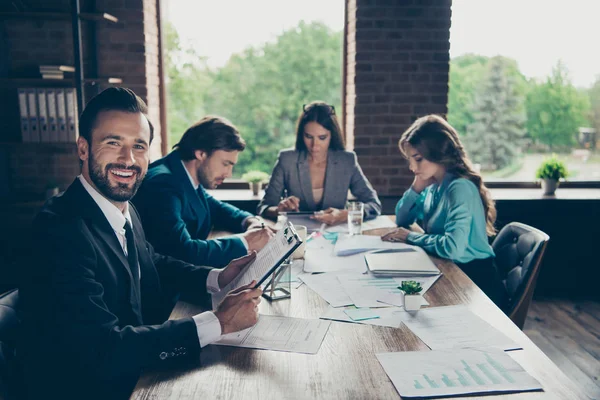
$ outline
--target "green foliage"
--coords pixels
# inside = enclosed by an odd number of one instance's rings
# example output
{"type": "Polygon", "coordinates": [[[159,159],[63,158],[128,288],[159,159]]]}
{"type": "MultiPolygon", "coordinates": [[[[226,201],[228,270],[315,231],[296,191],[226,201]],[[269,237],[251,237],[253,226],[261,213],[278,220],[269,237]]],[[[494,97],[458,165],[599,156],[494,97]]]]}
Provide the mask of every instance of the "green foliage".
{"type": "Polygon", "coordinates": [[[406,295],[412,295],[420,293],[422,290],[421,284],[419,282],[412,280],[408,280],[410,281],[402,281],[401,284],[398,288],[403,291],[406,295]]]}
{"type": "Polygon", "coordinates": [[[249,182],[253,183],[264,182],[268,180],[269,178],[269,174],[265,173],[266,172],[256,170],[252,170],[247,172],[243,174],[241,178],[246,181],[249,182]]]}
{"type": "Polygon", "coordinates": [[[470,109],[473,116],[473,122],[468,124],[466,146],[474,162],[482,164],[483,169],[494,170],[506,167],[515,161],[516,157],[520,152],[525,131],[524,86],[516,73],[516,61],[498,56],[489,60],[483,79],[475,93],[475,100],[470,109]]]}
{"type": "MultiPolygon", "coordinates": [[[[315,100],[322,100],[332,104],[341,116],[342,48],[342,32],[334,32],[322,23],[316,22],[310,23],[300,22],[297,26],[282,33],[272,42],[256,47],[250,47],[238,54],[234,54],[223,67],[211,71],[200,56],[195,62],[171,62],[169,71],[169,128],[173,145],[189,126],[207,114],[215,114],[228,118],[236,125],[247,144],[246,149],[241,153],[234,172],[236,177],[249,170],[271,171],[280,149],[292,147],[295,142],[295,123],[302,110],[302,105],[315,100]]],[[[167,54],[170,60],[190,60],[194,51],[183,49],[176,37],[176,32],[167,30],[167,54]]]]}
{"type": "Polygon", "coordinates": [[[549,179],[558,180],[562,178],[566,178],[568,176],[568,172],[565,165],[554,153],[552,156],[544,160],[537,170],[536,175],[537,179],[549,179]]]}
{"type": "Polygon", "coordinates": [[[559,148],[567,148],[575,144],[579,126],[587,126],[590,106],[588,97],[573,86],[569,78],[568,72],[563,63],[559,61],[555,67],[551,76],[547,78],[545,82],[533,84],[526,101],[527,109],[527,127],[530,137],[536,142],[547,146],[551,150],[559,148]]]}

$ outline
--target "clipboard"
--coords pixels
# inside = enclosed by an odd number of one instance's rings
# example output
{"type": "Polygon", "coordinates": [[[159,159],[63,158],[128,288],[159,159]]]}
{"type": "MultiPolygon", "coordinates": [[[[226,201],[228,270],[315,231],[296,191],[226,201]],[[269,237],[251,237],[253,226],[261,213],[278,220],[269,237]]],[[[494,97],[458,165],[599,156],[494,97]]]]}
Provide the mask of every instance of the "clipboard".
{"type": "Polygon", "coordinates": [[[258,281],[254,288],[261,286],[286,259],[302,244],[302,240],[295,230],[292,223],[287,222],[282,228],[274,237],[270,239],[266,246],[257,254],[257,258],[250,264],[243,269],[236,278],[225,287],[218,292],[213,294],[212,299],[213,307],[216,307],[225,296],[230,291],[247,284],[254,280],[258,281]]]}
{"type": "MultiPolygon", "coordinates": [[[[293,252],[302,244],[302,240],[298,235],[292,223],[287,222],[282,229],[284,238],[291,246],[285,254],[285,255],[279,258],[276,262],[260,279],[257,283],[254,288],[260,287],[283,262],[292,255],[293,252]]],[[[277,240],[277,235],[272,239],[270,240],[277,240]]]]}

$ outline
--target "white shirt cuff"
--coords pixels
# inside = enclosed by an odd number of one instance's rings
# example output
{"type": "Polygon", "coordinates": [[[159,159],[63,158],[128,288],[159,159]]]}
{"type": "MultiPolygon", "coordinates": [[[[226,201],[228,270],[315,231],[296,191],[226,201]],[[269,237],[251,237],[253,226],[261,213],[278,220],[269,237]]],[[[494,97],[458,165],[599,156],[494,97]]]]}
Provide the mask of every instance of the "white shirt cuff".
{"type": "Polygon", "coordinates": [[[207,277],[206,285],[207,287],[207,291],[211,294],[213,294],[219,292],[221,288],[220,287],[218,282],[218,278],[220,273],[222,269],[213,268],[209,273],[207,277]]]}
{"type": "Polygon", "coordinates": [[[219,321],[215,314],[211,311],[209,311],[193,316],[194,321],[196,325],[198,337],[201,348],[214,342],[220,339],[221,333],[221,326],[219,321]]]}

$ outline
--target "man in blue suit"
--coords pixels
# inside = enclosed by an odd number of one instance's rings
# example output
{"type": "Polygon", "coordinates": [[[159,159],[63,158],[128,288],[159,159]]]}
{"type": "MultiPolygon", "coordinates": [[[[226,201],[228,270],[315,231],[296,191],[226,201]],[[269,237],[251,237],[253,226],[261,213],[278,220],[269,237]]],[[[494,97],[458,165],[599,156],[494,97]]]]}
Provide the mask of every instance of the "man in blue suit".
{"type": "Polygon", "coordinates": [[[145,179],[133,201],[140,214],[148,239],[158,251],[191,263],[219,267],[227,265],[231,260],[261,249],[273,235],[272,231],[264,226],[258,217],[216,199],[207,193],[205,189],[214,189],[230,176],[239,154],[245,147],[245,143],[234,125],[224,118],[207,116],[188,129],[169,155],[151,164],[145,179]],[[216,228],[243,234],[230,237],[206,240],[214,223],[216,228]]]}

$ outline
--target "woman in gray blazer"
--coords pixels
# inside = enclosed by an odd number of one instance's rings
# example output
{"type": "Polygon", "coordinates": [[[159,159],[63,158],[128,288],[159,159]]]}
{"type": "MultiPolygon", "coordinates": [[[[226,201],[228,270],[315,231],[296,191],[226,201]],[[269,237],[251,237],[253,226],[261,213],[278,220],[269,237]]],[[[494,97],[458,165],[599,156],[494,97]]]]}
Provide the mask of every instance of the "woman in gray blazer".
{"type": "Polygon", "coordinates": [[[315,214],[314,218],[330,225],[347,220],[347,214],[345,207],[349,190],[356,199],[364,203],[364,219],[374,218],[381,213],[381,204],[376,193],[363,173],[357,161],[356,154],[345,150],[341,129],[336,117],[334,107],[322,102],[313,102],[304,106],[297,123],[296,140],[295,149],[282,150],[275,165],[264,197],[258,205],[258,213],[263,216],[274,218],[281,212],[290,211],[323,211],[323,213],[315,214]]]}

